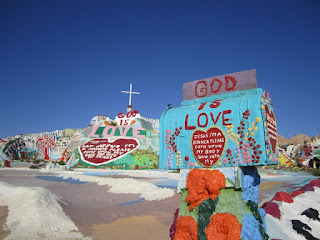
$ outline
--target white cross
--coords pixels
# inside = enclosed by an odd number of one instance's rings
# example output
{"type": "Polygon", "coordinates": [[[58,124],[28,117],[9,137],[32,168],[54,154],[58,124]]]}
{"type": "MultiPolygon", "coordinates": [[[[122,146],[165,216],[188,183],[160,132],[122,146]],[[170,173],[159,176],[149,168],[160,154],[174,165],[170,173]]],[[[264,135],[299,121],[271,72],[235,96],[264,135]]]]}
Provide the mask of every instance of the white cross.
{"type": "Polygon", "coordinates": [[[127,91],[120,91],[124,93],[129,93],[130,94],[129,97],[129,104],[131,107],[131,95],[134,94],[141,94],[138,92],[132,92],[132,85],[130,82],[130,91],[129,92],[127,91]]]}

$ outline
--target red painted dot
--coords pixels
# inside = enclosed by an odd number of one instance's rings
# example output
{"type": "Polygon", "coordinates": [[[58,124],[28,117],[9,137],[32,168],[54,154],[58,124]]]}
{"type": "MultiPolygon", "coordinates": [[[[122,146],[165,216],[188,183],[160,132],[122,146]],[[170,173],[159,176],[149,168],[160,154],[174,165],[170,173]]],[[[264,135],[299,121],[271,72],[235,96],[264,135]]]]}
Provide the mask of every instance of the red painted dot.
{"type": "Polygon", "coordinates": [[[185,158],[185,161],[189,161],[189,157],[187,155],[185,158]]]}

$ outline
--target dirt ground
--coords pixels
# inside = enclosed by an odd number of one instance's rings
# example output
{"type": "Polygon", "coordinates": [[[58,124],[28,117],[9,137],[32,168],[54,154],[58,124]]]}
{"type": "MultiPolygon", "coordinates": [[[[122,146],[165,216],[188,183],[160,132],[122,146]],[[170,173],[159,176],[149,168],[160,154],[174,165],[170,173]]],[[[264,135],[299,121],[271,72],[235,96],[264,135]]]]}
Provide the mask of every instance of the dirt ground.
{"type": "MultiPolygon", "coordinates": [[[[140,194],[109,193],[109,186],[98,185],[94,183],[75,184],[64,182],[58,182],[38,177],[45,175],[50,177],[54,175],[53,173],[29,172],[31,171],[21,172],[11,171],[7,173],[2,171],[0,177],[0,181],[8,183],[17,186],[40,186],[48,189],[62,199],[61,205],[64,211],[76,225],[81,233],[96,240],[117,240],[134,239],[162,240],[169,239],[169,230],[173,220],[173,215],[180,204],[180,194],[175,193],[172,197],[161,200],[153,201],[147,201],[141,198],[140,194]]],[[[270,199],[278,191],[294,187],[302,182],[310,180],[304,177],[297,181],[295,176],[288,176],[277,178],[277,173],[266,171],[262,174],[262,180],[260,185],[259,202],[261,203],[270,199]]],[[[9,209],[5,206],[0,206],[0,239],[4,239],[10,232],[4,228],[9,209]]],[[[134,178],[142,181],[155,182],[158,179],[152,179],[134,178]]],[[[115,175],[110,177],[120,177],[115,175]]]]}
{"type": "Polygon", "coordinates": [[[5,228],[6,221],[8,214],[8,207],[6,206],[0,206],[0,239],[3,239],[10,234],[10,231],[5,228]]]}

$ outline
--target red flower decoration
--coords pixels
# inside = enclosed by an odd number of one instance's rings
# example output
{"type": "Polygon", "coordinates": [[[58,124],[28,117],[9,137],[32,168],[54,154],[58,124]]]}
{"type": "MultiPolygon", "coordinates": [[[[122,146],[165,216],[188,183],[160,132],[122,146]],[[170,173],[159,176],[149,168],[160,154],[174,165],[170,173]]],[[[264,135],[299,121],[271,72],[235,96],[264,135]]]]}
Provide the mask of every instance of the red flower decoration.
{"type": "Polygon", "coordinates": [[[218,214],[213,214],[210,219],[211,220],[206,229],[205,230],[207,237],[208,240],[239,240],[241,235],[241,230],[242,226],[239,222],[237,218],[233,215],[229,213],[216,213],[218,214]]]}
{"type": "Polygon", "coordinates": [[[195,220],[195,219],[190,216],[180,216],[177,221],[176,232],[174,236],[174,240],[184,240],[188,239],[193,240],[198,240],[198,224],[195,220]]]}

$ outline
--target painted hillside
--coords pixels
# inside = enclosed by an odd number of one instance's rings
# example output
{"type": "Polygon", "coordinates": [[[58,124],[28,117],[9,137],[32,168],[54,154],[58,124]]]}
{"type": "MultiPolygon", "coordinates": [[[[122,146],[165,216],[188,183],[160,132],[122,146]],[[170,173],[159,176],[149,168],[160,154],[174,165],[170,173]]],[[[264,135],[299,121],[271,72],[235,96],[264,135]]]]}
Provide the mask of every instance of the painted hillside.
{"type": "Polygon", "coordinates": [[[78,129],[70,129],[60,130],[35,134],[23,134],[1,140],[0,145],[0,161],[20,160],[28,162],[36,160],[51,162],[59,162],[70,167],[118,169],[154,169],[158,168],[159,162],[159,120],[142,117],[137,111],[130,112],[126,114],[120,113],[114,120],[104,115],[95,116],[90,122],[89,127],[78,129]]]}

